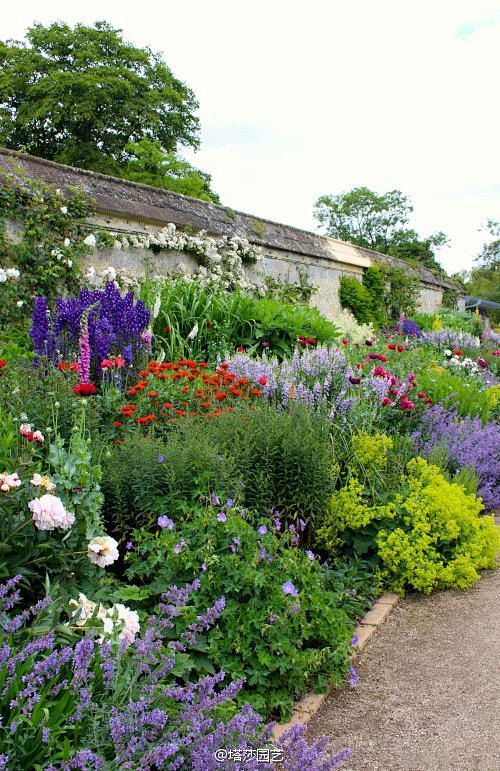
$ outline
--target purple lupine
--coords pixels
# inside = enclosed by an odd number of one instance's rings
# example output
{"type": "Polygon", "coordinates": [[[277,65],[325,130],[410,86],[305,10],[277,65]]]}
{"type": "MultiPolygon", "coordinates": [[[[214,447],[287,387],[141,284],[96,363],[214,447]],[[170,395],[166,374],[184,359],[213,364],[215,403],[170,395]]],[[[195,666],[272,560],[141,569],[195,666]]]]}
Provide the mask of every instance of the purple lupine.
{"type": "Polygon", "coordinates": [[[135,304],[133,293],[129,292],[122,296],[113,282],[109,282],[103,290],[83,288],[77,297],[59,298],[52,315],[48,312],[46,298],[40,297],[35,300],[31,332],[35,353],[55,358],[56,349],[65,358],[76,353],[81,335],[81,327],[84,316],[88,316],[88,342],[90,350],[92,370],[100,374],[101,369],[100,364],[103,359],[113,355],[123,355],[128,365],[144,350],[145,344],[140,335],[149,326],[150,314],[140,299],[135,304]]]}

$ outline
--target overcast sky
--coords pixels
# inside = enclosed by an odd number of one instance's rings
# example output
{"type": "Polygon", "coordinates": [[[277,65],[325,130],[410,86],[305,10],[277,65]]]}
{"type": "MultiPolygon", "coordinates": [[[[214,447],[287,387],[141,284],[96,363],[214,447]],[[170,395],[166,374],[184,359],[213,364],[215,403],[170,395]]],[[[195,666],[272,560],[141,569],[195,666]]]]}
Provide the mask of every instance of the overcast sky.
{"type": "Polygon", "coordinates": [[[414,203],[413,225],[423,236],[440,229],[449,235],[453,244],[438,255],[448,272],[470,267],[486,236],[478,230],[488,217],[500,219],[500,101],[499,97],[500,0],[343,0],[255,0],[243,3],[236,0],[113,0],[70,3],[65,0],[28,1],[4,4],[0,24],[1,39],[23,39],[25,29],[36,20],[45,24],[57,20],[88,23],[103,19],[122,29],[128,41],[161,51],[170,69],[193,89],[200,103],[202,149],[186,157],[213,176],[213,185],[226,206],[307,229],[317,229],[312,214],[314,200],[323,193],[337,193],[362,185],[380,192],[400,188],[414,203]]]}

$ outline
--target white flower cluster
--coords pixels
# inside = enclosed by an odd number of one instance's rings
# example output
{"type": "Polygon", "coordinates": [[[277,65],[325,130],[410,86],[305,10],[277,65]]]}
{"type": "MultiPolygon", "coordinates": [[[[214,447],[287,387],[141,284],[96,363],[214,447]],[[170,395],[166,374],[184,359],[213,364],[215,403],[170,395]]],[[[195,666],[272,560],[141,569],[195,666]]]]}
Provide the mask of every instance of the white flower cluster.
{"type": "Polygon", "coordinates": [[[92,265],[86,269],[84,277],[86,284],[95,287],[100,287],[111,281],[121,288],[132,288],[138,286],[138,280],[129,276],[124,273],[118,274],[116,270],[112,265],[100,272],[92,265]]]}
{"type": "Polygon", "coordinates": [[[363,324],[358,323],[353,314],[347,309],[343,309],[332,318],[332,322],[340,331],[342,335],[352,343],[363,343],[367,339],[371,339],[375,334],[373,327],[371,323],[363,324]]]}
{"type": "Polygon", "coordinates": [[[452,368],[458,371],[461,369],[467,374],[471,374],[473,375],[478,374],[481,370],[477,363],[472,359],[468,357],[462,359],[458,356],[453,354],[449,349],[444,352],[447,358],[443,363],[445,367],[452,368]]]}
{"type": "MultiPolygon", "coordinates": [[[[157,233],[131,234],[124,235],[114,232],[109,233],[114,240],[113,249],[149,249],[168,250],[188,253],[196,257],[199,265],[193,274],[193,278],[200,278],[207,283],[215,281],[227,288],[237,287],[243,289],[253,288],[254,285],[247,280],[244,265],[257,263],[263,259],[262,248],[254,246],[246,239],[235,236],[216,239],[207,235],[204,230],[194,235],[178,231],[175,224],[171,223],[157,233]]],[[[99,248],[100,244],[92,233],[83,240],[86,245],[99,248]]],[[[176,268],[177,275],[185,275],[188,271],[181,262],[176,268]]],[[[98,281],[95,272],[86,279],[98,281]]],[[[116,277],[105,280],[115,280],[116,277]]]]}
{"type": "Polygon", "coordinates": [[[114,635],[118,632],[118,639],[128,645],[134,641],[136,635],[140,630],[140,626],[138,614],[120,603],[115,604],[107,610],[100,602],[98,609],[96,603],[87,598],[85,594],[79,593],[78,600],[72,599],[68,604],[76,609],[72,613],[76,626],[83,627],[92,618],[103,623],[103,634],[97,639],[100,644],[114,635]]]}
{"type": "Polygon", "coordinates": [[[9,280],[13,280],[15,281],[19,279],[20,275],[20,271],[16,268],[9,268],[5,269],[0,266],[0,284],[5,283],[9,280]]]}

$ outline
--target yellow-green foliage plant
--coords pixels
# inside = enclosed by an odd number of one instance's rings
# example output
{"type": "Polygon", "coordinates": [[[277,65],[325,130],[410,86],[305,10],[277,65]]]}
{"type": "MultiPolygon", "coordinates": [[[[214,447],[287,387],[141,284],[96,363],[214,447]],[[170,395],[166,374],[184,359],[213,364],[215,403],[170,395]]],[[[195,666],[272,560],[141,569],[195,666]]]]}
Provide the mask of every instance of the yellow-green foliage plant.
{"type": "Polygon", "coordinates": [[[317,533],[318,543],[328,551],[337,551],[346,544],[364,555],[372,549],[377,558],[379,573],[385,586],[402,594],[410,588],[427,594],[438,588],[468,588],[478,580],[480,570],[494,567],[500,539],[492,516],[480,516],[482,501],[469,493],[459,484],[447,481],[439,468],[420,458],[413,458],[407,465],[407,471],[401,482],[401,488],[390,503],[376,506],[366,497],[366,490],[356,477],[351,477],[346,487],[335,493],[330,504],[328,515],[317,533]]]}

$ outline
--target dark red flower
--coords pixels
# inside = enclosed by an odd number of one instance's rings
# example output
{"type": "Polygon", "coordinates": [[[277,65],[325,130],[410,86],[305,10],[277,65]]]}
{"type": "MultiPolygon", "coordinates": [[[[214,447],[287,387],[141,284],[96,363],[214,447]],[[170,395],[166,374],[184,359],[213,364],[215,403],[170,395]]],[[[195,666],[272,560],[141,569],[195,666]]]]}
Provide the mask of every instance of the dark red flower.
{"type": "Polygon", "coordinates": [[[97,393],[97,389],[93,384],[89,383],[80,383],[79,385],[73,386],[73,390],[76,395],[80,397],[84,397],[93,395],[97,393]]]}
{"type": "Polygon", "coordinates": [[[462,356],[462,351],[459,349],[457,349],[453,351],[454,355],[460,356],[461,354],[462,356]]]}
{"type": "Polygon", "coordinates": [[[259,380],[259,384],[263,386],[266,385],[267,381],[267,378],[265,376],[261,376],[259,380]]]}
{"type": "Polygon", "coordinates": [[[356,385],[360,384],[361,380],[360,378],[352,376],[349,376],[349,382],[354,385],[356,385]]]}
{"type": "Polygon", "coordinates": [[[404,346],[398,345],[397,347],[397,351],[400,352],[404,351],[404,346]]]}
{"type": "Polygon", "coordinates": [[[396,344],[388,344],[388,346],[387,346],[389,350],[396,350],[396,344]]]}
{"type": "Polygon", "coordinates": [[[373,341],[368,339],[367,340],[366,338],[365,343],[367,346],[371,346],[373,345],[373,341]]]}
{"type": "Polygon", "coordinates": [[[342,339],[342,343],[345,345],[347,345],[349,342],[349,340],[347,339],[342,339]]]}

